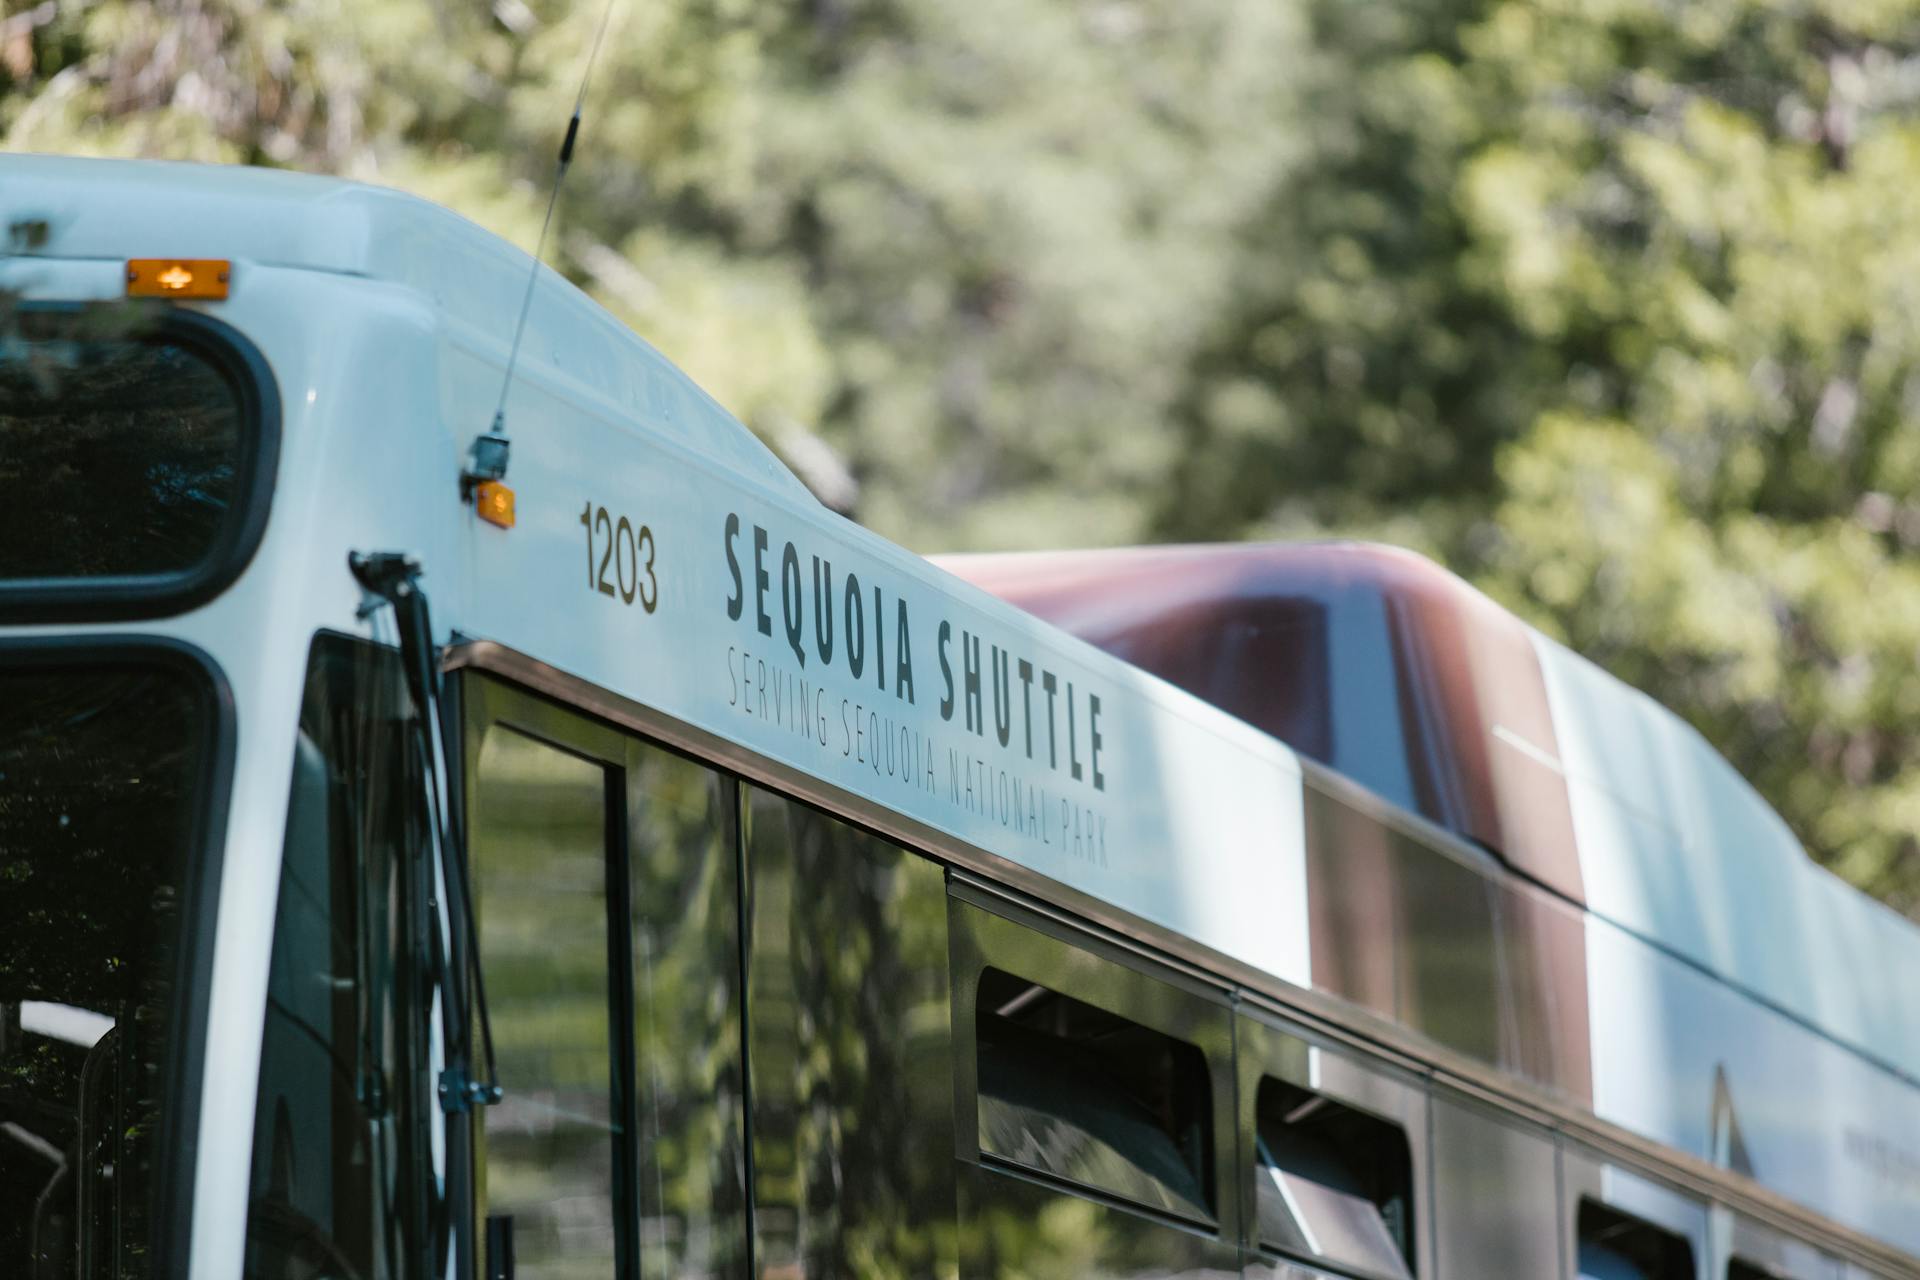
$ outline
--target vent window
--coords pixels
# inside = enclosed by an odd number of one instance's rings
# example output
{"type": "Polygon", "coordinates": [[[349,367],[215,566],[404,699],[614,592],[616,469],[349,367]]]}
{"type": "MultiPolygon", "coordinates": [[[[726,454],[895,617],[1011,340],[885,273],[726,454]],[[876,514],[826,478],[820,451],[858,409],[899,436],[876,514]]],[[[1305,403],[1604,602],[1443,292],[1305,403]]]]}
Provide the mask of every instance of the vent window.
{"type": "Polygon", "coordinates": [[[1196,1047],[1005,972],[989,969],[980,976],[976,1020],[979,1146],[984,1156],[1046,1177],[1088,1188],[1179,1218],[1212,1222],[1210,1089],[1204,1057],[1196,1047]]]}
{"type": "MultiPolygon", "coordinates": [[[[1695,1275],[1691,1248],[1683,1238],[1647,1223],[1583,1199],[1578,1210],[1579,1280],[1690,1280],[1695,1275]]],[[[1741,1274],[1736,1267],[1729,1274],[1741,1274]]]]}
{"type": "Polygon", "coordinates": [[[1259,1242],[1268,1250],[1335,1265],[1363,1275],[1401,1280],[1412,1277],[1411,1149],[1400,1127],[1308,1090],[1269,1078],[1261,1081],[1256,1101],[1256,1204],[1259,1242]]]}

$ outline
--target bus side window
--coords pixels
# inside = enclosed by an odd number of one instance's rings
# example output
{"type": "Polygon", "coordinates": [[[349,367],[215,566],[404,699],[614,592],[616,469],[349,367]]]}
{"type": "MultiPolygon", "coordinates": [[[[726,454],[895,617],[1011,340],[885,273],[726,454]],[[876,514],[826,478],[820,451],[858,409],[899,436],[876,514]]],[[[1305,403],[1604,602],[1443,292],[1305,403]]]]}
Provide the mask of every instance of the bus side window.
{"type": "Polygon", "coordinates": [[[808,1280],[874,1275],[924,1277],[953,1275],[954,1200],[946,884],[941,866],[808,806],[756,787],[743,786],[748,884],[748,1045],[753,1113],[755,1260],[763,1276],[808,1280]]]}
{"type": "Polygon", "coordinates": [[[1842,1276],[1856,1274],[1820,1249],[1773,1226],[1761,1223],[1736,1211],[1731,1211],[1731,1228],[1726,1234],[1726,1268],[1723,1280],[1842,1280],[1842,1276]]]}
{"type": "Polygon", "coordinates": [[[620,1242],[616,1206],[630,1133],[619,1101],[614,966],[610,960],[613,860],[608,821],[609,797],[616,779],[609,767],[503,725],[488,725],[479,744],[471,797],[471,846],[479,955],[489,997],[503,1101],[479,1112],[483,1155],[477,1166],[486,1216],[512,1217],[517,1266],[529,1273],[560,1266],[579,1276],[614,1275],[620,1242]]]}
{"type": "Polygon", "coordinates": [[[958,880],[951,888],[955,1113],[963,1272],[968,1278],[1060,1274],[1068,1258],[1082,1275],[1237,1274],[1240,1204],[1233,1188],[1233,1018],[1222,992],[958,880]]]}
{"type": "Polygon", "coordinates": [[[1204,1059],[1196,1047],[998,969],[980,974],[975,1015],[978,1139],[982,1154],[1052,1178],[1093,1187],[1153,1209],[1202,1222],[1213,1220],[1211,1098],[1204,1059]]]}
{"type": "Polygon", "coordinates": [[[462,681],[478,948],[491,1009],[503,1100],[478,1114],[477,1217],[488,1223],[484,1249],[510,1248],[512,1258],[488,1257],[484,1274],[595,1276],[693,1276],[745,1280],[748,1258],[737,783],[727,776],[620,730],[494,681],[462,681]]]}
{"type": "Polygon", "coordinates": [[[1579,1280],[1693,1280],[1695,1273],[1692,1250],[1685,1239],[1646,1222],[1583,1198],[1577,1214],[1579,1280]]]}
{"type": "Polygon", "coordinates": [[[1412,1193],[1411,1163],[1407,1138],[1399,1126],[1364,1113],[1321,1094],[1269,1077],[1259,1081],[1254,1146],[1257,1240],[1261,1247],[1278,1253],[1355,1268],[1366,1275],[1410,1280],[1412,1193]]]}
{"type": "Polygon", "coordinates": [[[1246,1276],[1279,1278],[1336,1273],[1374,1280],[1406,1280],[1434,1273],[1430,1237],[1431,1210],[1424,1178],[1428,1170],[1429,1099],[1421,1080],[1361,1055],[1321,1045],[1262,1005],[1247,1003],[1236,1020],[1239,1183],[1244,1201],[1246,1276]]]}

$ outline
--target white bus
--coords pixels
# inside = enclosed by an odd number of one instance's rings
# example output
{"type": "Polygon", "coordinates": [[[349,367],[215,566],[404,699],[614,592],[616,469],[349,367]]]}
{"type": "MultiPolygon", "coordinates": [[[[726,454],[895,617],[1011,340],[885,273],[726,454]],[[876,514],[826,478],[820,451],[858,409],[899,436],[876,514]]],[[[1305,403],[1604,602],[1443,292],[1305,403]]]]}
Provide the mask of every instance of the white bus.
{"type": "Polygon", "coordinates": [[[1352,546],[1172,549],[925,561],[832,514],[689,379],[556,275],[445,210],[383,190],[287,173],[19,156],[0,158],[0,210],[15,247],[0,275],[0,1275],[29,1277],[1122,1277],[1807,1279],[1920,1276],[1920,933],[1816,868],[1757,797],[1678,720],[1403,552],[1352,546]],[[529,273],[536,281],[500,453],[488,434],[529,273]]]}

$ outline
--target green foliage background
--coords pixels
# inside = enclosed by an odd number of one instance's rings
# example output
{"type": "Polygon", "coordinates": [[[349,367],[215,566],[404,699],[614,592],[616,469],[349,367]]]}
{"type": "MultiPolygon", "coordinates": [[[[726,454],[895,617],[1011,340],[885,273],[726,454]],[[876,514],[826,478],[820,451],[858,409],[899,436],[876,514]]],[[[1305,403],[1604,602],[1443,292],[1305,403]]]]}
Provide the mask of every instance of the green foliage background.
{"type": "MultiPolygon", "coordinates": [[[[1291,0],[806,0],[633,0],[620,8],[603,54],[553,260],[765,435],[826,498],[907,546],[937,549],[1356,534],[1413,544],[1688,717],[1782,810],[1819,859],[1912,915],[1920,906],[1920,217],[1920,5],[1900,0],[1291,0]]],[[[0,28],[0,143],[9,149],[197,158],[340,173],[421,192],[528,246],[599,7],[542,0],[44,0],[8,0],[0,28]]]]}

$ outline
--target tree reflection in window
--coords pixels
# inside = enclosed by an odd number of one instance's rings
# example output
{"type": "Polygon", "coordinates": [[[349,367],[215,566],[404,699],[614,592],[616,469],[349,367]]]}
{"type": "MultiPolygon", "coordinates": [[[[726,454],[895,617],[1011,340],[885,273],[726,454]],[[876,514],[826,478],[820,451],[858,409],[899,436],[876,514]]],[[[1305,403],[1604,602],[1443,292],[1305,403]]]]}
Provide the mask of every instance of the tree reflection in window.
{"type": "Polygon", "coordinates": [[[480,742],[470,809],[480,956],[487,985],[504,1100],[484,1110],[483,1200],[487,1214],[512,1216],[517,1274],[526,1277],[611,1277],[616,1269],[617,1155],[624,1147],[619,1100],[614,1096],[612,987],[610,966],[608,768],[496,724],[480,742]]]}

